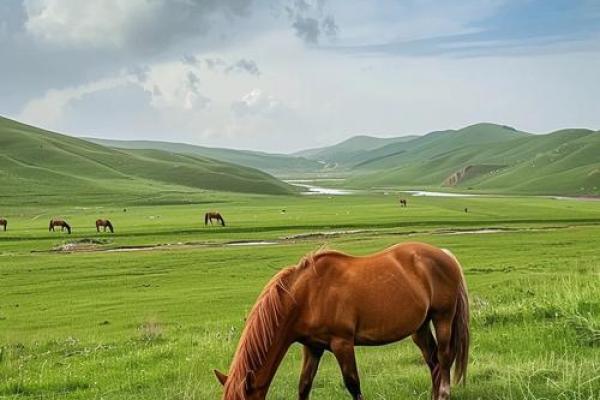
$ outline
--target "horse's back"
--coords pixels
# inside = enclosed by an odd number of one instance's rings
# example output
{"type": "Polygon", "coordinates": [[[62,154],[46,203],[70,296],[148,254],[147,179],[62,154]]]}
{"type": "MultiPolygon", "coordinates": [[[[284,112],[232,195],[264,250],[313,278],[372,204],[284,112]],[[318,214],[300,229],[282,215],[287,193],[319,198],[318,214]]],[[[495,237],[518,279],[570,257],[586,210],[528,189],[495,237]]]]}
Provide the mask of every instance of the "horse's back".
{"type": "Polygon", "coordinates": [[[304,292],[306,297],[304,315],[313,326],[334,326],[339,330],[346,331],[356,337],[357,344],[377,344],[397,341],[409,335],[421,326],[433,310],[447,306],[447,294],[456,290],[460,276],[460,270],[455,268],[455,263],[452,258],[436,247],[420,243],[407,243],[394,246],[369,256],[355,257],[335,252],[327,252],[315,256],[312,268],[312,275],[304,283],[304,292]]]}

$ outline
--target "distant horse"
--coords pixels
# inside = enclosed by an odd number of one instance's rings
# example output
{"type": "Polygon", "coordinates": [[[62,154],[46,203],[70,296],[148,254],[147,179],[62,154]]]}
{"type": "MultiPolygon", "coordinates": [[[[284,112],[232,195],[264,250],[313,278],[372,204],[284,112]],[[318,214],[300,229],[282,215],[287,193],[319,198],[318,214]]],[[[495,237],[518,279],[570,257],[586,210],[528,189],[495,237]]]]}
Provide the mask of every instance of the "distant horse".
{"type": "Polygon", "coordinates": [[[225,226],[225,222],[222,216],[219,212],[208,212],[206,213],[205,214],[205,226],[209,224],[209,221],[212,226],[213,220],[216,220],[221,223],[222,226],[225,226]]]}
{"type": "Polygon", "coordinates": [[[114,229],[112,223],[108,220],[97,219],[95,224],[96,224],[97,233],[98,232],[100,232],[100,227],[103,227],[104,231],[105,233],[107,228],[109,229],[111,233],[114,233],[114,229]]]}
{"type": "Polygon", "coordinates": [[[0,218],[0,226],[3,226],[3,230],[6,231],[7,229],[7,220],[3,218],[0,218]]]}
{"type": "Polygon", "coordinates": [[[71,228],[69,224],[65,221],[63,220],[51,219],[49,225],[49,231],[53,231],[54,233],[55,229],[53,229],[57,226],[61,227],[61,231],[62,231],[67,228],[68,234],[71,234],[71,228]]]}
{"type": "Polygon", "coordinates": [[[266,285],[249,314],[227,376],[215,370],[218,379],[224,387],[223,400],[265,399],[276,370],[291,344],[297,342],[303,344],[303,362],[299,388],[299,400],[307,400],[322,355],[325,350],[332,352],[339,363],[345,385],[354,400],[362,399],[354,349],[356,345],[382,345],[398,341],[410,336],[420,349],[431,374],[433,400],[448,400],[450,395],[450,370],[454,363],[455,383],[465,379],[467,370],[469,346],[469,307],[466,284],[460,264],[451,252],[422,243],[406,243],[394,246],[378,253],[362,257],[355,257],[335,251],[323,251],[306,256],[295,266],[283,269],[266,285]]]}
{"type": "Polygon", "coordinates": [[[406,199],[400,199],[400,203],[401,207],[407,207],[407,203],[406,199]]]}
{"type": "Polygon", "coordinates": [[[468,213],[468,208],[464,208],[464,212],[467,213],[468,213]]]}

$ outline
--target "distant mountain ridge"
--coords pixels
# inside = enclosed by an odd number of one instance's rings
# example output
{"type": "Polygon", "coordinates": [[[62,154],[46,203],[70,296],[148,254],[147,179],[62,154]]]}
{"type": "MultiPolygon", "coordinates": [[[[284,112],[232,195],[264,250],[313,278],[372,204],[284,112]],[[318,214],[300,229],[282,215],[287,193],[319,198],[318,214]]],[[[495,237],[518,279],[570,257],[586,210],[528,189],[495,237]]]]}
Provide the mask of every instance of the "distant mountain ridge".
{"type": "Polygon", "coordinates": [[[124,149],[147,149],[162,150],[182,154],[187,154],[211,158],[216,160],[229,162],[248,167],[257,169],[272,174],[287,174],[291,172],[297,172],[297,173],[314,171],[321,169],[321,164],[316,161],[297,156],[282,154],[275,154],[256,151],[240,150],[212,147],[200,146],[182,143],[142,140],[114,140],[94,138],[82,138],[85,140],[113,148],[124,149]]]}
{"type": "Polygon", "coordinates": [[[394,138],[379,138],[363,135],[354,137],[332,146],[307,150],[289,155],[206,147],[175,143],[146,141],[113,141],[101,139],[79,139],[46,131],[0,117],[0,184],[7,188],[0,195],[6,197],[12,189],[40,194],[54,191],[57,184],[74,192],[108,190],[142,193],[187,188],[194,190],[233,191],[252,193],[284,194],[297,192],[295,188],[260,170],[283,176],[316,176],[333,171],[347,177],[343,185],[359,189],[382,188],[442,188],[528,194],[584,195],[600,195],[600,132],[587,129],[566,129],[546,134],[533,135],[508,126],[489,123],[479,123],[461,129],[432,132],[422,136],[409,136],[394,138]]]}

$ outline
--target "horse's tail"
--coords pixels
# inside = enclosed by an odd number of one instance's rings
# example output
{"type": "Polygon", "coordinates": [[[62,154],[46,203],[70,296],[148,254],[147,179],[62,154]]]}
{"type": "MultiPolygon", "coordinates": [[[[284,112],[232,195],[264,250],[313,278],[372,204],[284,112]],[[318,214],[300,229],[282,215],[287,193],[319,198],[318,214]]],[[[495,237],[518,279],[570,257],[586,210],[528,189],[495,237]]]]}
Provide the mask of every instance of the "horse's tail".
{"type": "Polygon", "coordinates": [[[224,219],[220,214],[219,217],[221,221],[221,223],[224,228],[225,225],[225,221],[224,219]]]}
{"type": "Polygon", "coordinates": [[[204,217],[205,225],[205,226],[208,225],[209,217],[209,213],[205,213],[205,219],[204,217]]]}
{"type": "Polygon", "coordinates": [[[453,322],[451,338],[451,349],[455,355],[454,374],[454,380],[456,384],[461,382],[466,383],[467,370],[469,357],[470,335],[470,315],[468,293],[466,282],[462,268],[457,258],[449,251],[444,249],[445,253],[452,257],[459,267],[461,272],[461,278],[458,289],[455,316],[453,322]]]}
{"type": "Polygon", "coordinates": [[[470,315],[468,295],[465,279],[463,274],[460,283],[455,317],[453,323],[451,342],[452,346],[455,350],[456,358],[454,370],[455,383],[461,382],[466,383],[467,370],[469,357],[470,335],[469,325],[470,323],[470,315]]]}
{"type": "Polygon", "coordinates": [[[66,222],[64,222],[64,226],[67,230],[69,235],[70,233],[71,235],[71,229],[70,225],[66,222]]]}
{"type": "Polygon", "coordinates": [[[49,233],[52,229],[53,225],[53,221],[52,218],[49,222],[49,233]]]}
{"type": "Polygon", "coordinates": [[[114,233],[114,229],[112,223],[108,220],[107,219],[106,223],[111,233],[114,233]]]}

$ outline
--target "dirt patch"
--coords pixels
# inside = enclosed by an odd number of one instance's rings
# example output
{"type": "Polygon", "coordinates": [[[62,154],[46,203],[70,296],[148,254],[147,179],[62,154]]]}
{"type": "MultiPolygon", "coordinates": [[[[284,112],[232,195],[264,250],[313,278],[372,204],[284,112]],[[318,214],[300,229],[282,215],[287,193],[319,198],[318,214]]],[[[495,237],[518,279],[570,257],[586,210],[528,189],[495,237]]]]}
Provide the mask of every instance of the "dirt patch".
{"type": "Polygon", "coordinates": [[[318,232],[313,232],[297,234],[282,237],[281,240],[286,240],[307,239],[328,238],[337,237],[345,235],[362,233],[369,232],[365,230],[346,230],[344,231],[340,231],[318,232]]]}
{"type": "Polygon", "coordinates": [[[102,247],[110,243],[110,241],[105,239],[93,239],[85,238],[80,240],[72,241],[68,242],[55,247],[51,250],[53,251],[71,252],[76,251],[96,251],[102,247]]]}

